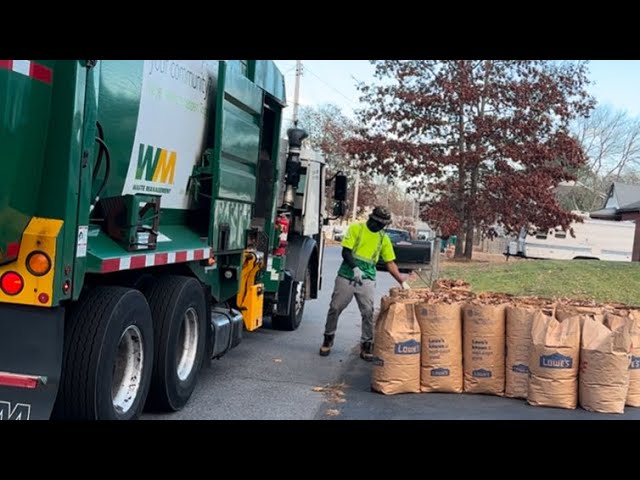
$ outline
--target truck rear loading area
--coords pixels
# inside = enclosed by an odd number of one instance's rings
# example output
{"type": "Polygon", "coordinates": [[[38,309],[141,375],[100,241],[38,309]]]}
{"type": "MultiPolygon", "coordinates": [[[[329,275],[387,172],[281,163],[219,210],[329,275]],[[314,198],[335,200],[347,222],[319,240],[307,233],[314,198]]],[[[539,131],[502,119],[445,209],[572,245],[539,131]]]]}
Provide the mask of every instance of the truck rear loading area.
{"type": "Polygon", "coordinates": [[[134,419],[144,410],[178,411],[190,400],[202,362],[222,356],[241,341],[243,333],[260,328],[266,315],[277,329],[294,330],[299,326],[306,300],[316,298],[321,287],[325,184],[323,159],[302,150],[303,129],[290,129],[287,142],[279,138],[286,98],[283,76],[271,61],[157,60],[0,60],[0,136],[0,419],[134,419]]]}

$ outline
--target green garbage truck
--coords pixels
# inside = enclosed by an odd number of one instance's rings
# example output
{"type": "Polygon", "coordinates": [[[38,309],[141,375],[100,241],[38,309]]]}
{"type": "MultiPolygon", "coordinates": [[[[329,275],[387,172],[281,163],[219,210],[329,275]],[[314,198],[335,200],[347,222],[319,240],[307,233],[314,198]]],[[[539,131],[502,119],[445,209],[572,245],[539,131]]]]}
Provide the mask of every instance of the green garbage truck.
{"type": "MultiPolygon", "coordinates": [[[[289,128],[286,141],[280,135],[286,99],[284,77],[271,60],[0,60],[0,391],[0,419],[136,419],[144,410],[173,412],[184,408],[196,386],[199,368],[238,345],[244,335],[264,325],[283,330],[296,330],[300,324],[306,300],[317,298],[322,282],[325,169],[322,157],[304,149],[305,130],[289,128]]],[[[335,191],[334,217],[343,215],[346,196],[345,176],[332,178],[335,191]]]]}

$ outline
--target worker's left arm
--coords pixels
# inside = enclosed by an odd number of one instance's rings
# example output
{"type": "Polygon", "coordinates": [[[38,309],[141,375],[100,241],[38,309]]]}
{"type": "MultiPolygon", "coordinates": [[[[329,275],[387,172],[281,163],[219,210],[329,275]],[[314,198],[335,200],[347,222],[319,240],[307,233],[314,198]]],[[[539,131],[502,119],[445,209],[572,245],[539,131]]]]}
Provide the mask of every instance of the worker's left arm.
{"type": "Polygon", "coordinates": [[[406,283],[410,276],[409,275],[400,273],[400,272],[395,261],[396,257],[393,248],[393,246],[388,236],[387,237],[386,233],[382,243],[381,255],[382,259],[385,263],[389,272],[397,282],[403,286],[403,288],[409,288],[408,284],[406,283]]]}
{"type": "Polygon", "coordinates": [[[408,284],[406,286],[405,284],[411,276],[407,274],[402,274],[399,270],[395,261],[385,263],[389,272],[397,282],[401,284],[403,288],[409,289],[408,284]]]}

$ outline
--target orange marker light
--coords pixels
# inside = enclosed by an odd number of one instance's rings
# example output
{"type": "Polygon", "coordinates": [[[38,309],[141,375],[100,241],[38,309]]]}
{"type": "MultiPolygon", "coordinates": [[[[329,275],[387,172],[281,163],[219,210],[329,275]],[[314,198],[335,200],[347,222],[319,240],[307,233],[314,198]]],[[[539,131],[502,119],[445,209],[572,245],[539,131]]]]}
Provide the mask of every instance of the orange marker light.
{"type": "Polygon", "coordinates": [[[51,267],[51,261],[49,257],[44,252],[35,251],[30,253],[26,261],[26,266],[30,273],[36,276],[41,276],[45,275],[50,271],[51,267]]]}

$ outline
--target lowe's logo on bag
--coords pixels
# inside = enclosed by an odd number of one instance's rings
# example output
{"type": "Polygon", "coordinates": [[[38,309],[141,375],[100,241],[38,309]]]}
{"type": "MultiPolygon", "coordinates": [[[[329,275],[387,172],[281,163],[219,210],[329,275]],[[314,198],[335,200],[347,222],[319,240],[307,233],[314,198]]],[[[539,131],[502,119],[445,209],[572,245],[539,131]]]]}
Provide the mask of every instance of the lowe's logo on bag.
{"type": "Polygon", "coordinates": [[[446,368],[434,368],[433,370],[432,368],[430,375],[434,377],[440,377],[449,376],[450,374],[450,370],[446,368]]]}
{"type": "Polygon", "coordinates": [[[546,368],[567,369],[571,369],[573,365],[573,360],[571,357],[565,356],[559,353],[555,353],[550,355],[544,356],[540,356],[540,367],[546,368]]]}
{"type": "Polygon", "coordinates": [[[631,357],[630,369],[640,369],[640,357],[634,356],[631,357]]]}
{"type": "Polygon", "coordinates": [[[415,340],[411,340],[395,344],[394,353],[400,355],[406,355],[419,354],[421,343],[415,340]]]}
{"type": "Polygon", "coordinates": [[[525,374],[529,373],[529,369],[527,365],[521,364],[516,364],[512,366],[512,371],[516,373],[521,373],[525,374]]]}
{"type": "Polygon", "coordinates": [[[492,372],[488,370],[484,369],[478,369],[472,371],[472,376],[476,378],[491,378],[492,376],[492,372]]]}

